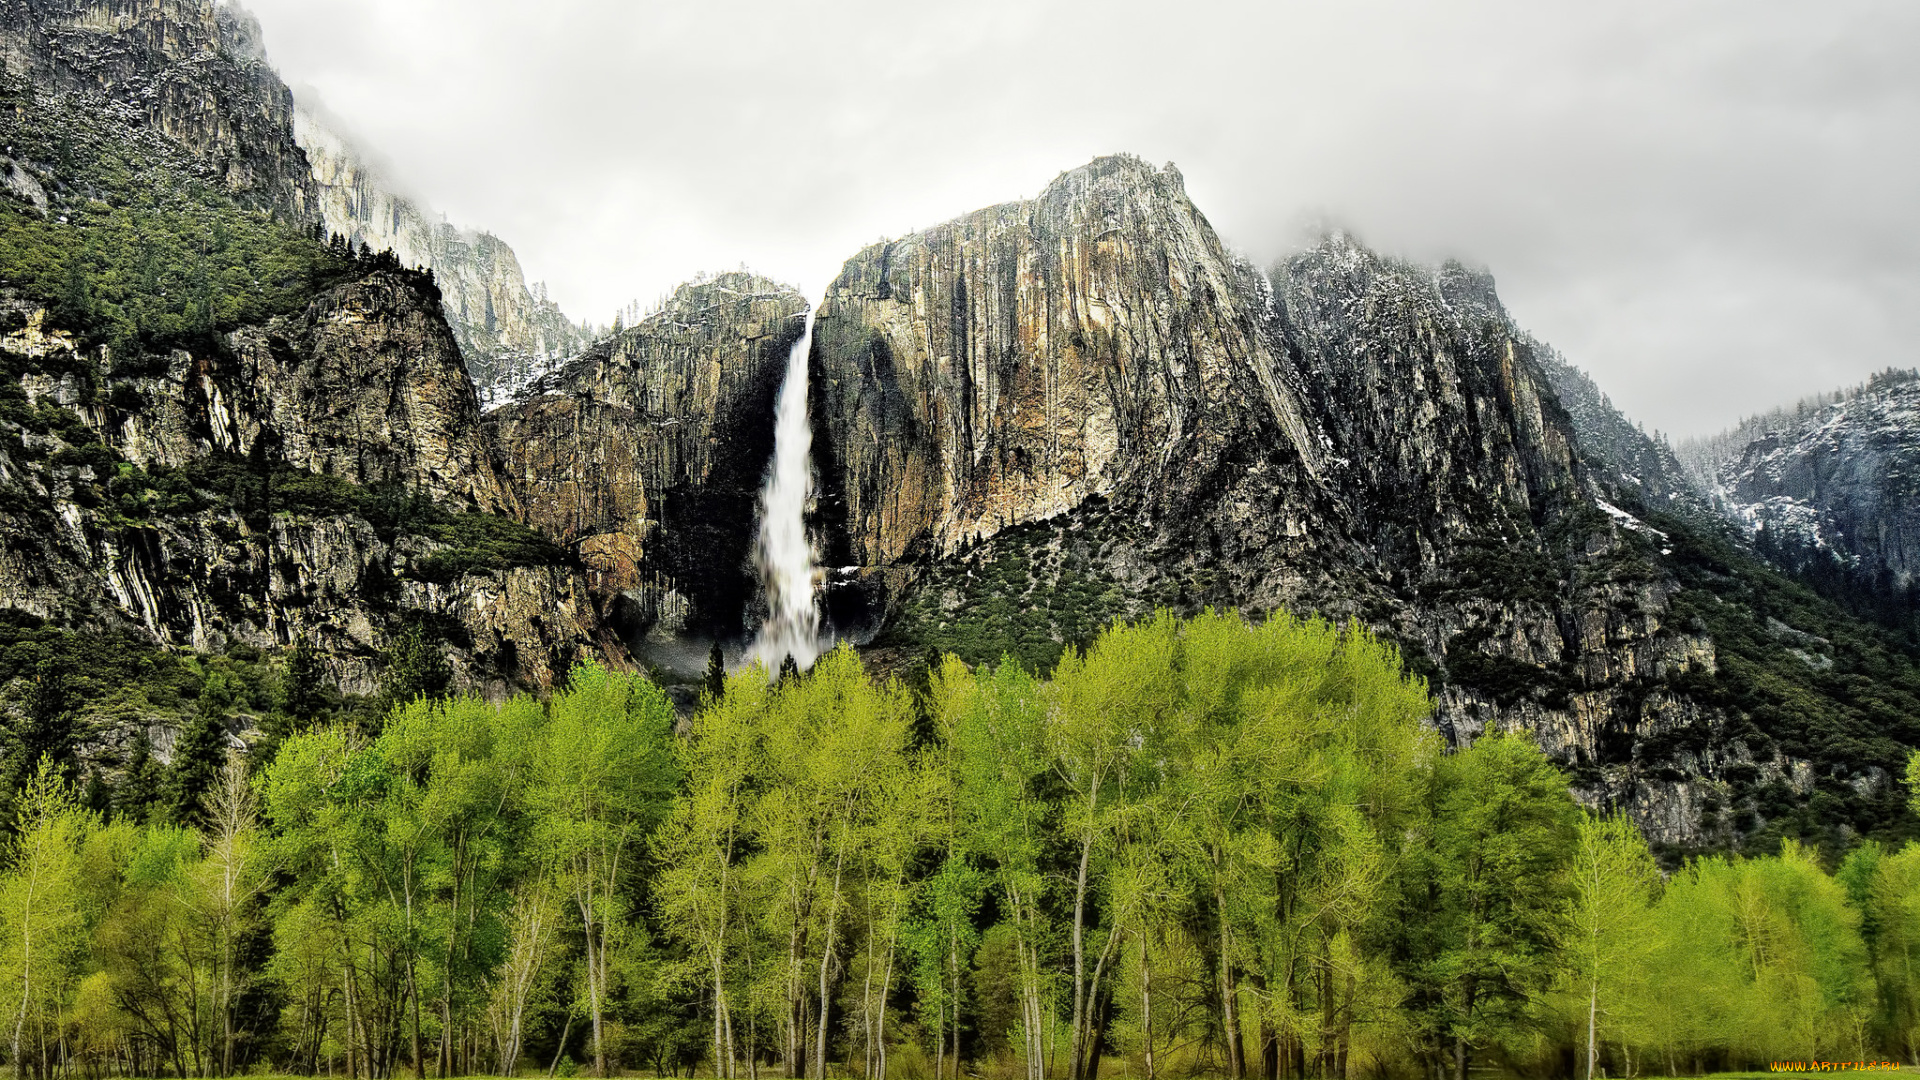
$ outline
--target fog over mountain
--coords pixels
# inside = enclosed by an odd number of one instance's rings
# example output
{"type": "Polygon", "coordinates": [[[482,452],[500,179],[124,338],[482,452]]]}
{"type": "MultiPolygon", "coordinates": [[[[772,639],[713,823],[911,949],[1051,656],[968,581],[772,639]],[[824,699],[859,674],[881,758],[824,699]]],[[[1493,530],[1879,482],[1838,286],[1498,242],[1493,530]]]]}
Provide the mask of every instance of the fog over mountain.
{"type": "Polygon", "coordinates": [[[1176,163],[1228,242],[1263,263],[1295,249],[1323,222],[1349,227],[1373,246],[1425,259],[1453,255],[1491,268],[1519,321],[1585,368],[1631,417],[1680,436],[1718,430],[1742,416],[1912,360],[1920,313],[1920,145],[1920,8],[1890,0],[1539,5],[1500,0],[1157,4],[998,0],[966,5],[828,4],[460,0],[251,0],[274,61],[291,84],[310,84],[363,140],[389,157],[397,180],[466,223],[499,232],[569,313],[603,323],[629,299],[650,303],[695,272],[740,265],[805,285],[823,281],[860,244],[934,224],[961,208],[1031,196],[1062,170],[1116,149],[1176,163]]]}

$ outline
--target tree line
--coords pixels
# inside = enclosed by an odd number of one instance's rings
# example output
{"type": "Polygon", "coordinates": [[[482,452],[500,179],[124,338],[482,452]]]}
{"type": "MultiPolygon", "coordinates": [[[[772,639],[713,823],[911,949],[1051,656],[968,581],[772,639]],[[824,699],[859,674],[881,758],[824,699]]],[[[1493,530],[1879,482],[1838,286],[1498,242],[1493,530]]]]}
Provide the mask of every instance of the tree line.
{"type": "Polygon", "coordinates": [[[261,1070],[348,1077],[645,1071],[662,1075],[1097,1078],[1102,1069],[1171,1077],[1453,1076],[1489,1066],[1523,1075],[1669,1075],[1824,1056],[1855,1059],[1920,1053],[1920,846],[1699,859],[1663,875],[1632,823],[1577,806],[1560,771],[1525,738],[1493,732],[1451,751],[1425,726],[1431,700],[1394,651],[1355,625],[1210,612],[1115,625],[1043,679],[1012,662],[973,668],[947,656],[915,683],[873,678],[844,646],[803,675],[740,671],[714,686],[688,721],[647,678],[585,664],[549,700],[422,696],[392,708],[378,727],[332,722],[287,735],[264,761],[234,753],[189,813],[149,820],[92,809],[50,760],[24,786],[0,884],[0,1046],[17,1076],[222,1076],[261,1070]]]}

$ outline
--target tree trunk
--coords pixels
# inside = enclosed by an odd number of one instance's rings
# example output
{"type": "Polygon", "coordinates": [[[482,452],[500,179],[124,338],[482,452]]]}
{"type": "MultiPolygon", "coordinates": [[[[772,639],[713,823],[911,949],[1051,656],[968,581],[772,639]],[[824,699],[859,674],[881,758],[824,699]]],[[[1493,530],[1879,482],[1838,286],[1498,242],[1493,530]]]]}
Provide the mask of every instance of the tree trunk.
{"type": "Polygon", "coordinates": [[[1100,1064],[1100,1046],[1104,1039],[1111,1002],[1110,996],[1100,992],[1096,986],[1089,1005],[1091,1026],[1086,1046],[1087,1059],[1084,1068],[1084,1080],[1098,1080],[1100,1064]]]}
{"type": "Polygon", "coordinates": [[[1146,1080],[1157,1080],[1152,1019],[1152,971],[1146,933],[1141,933],[1140,938],[1141,984],[1142,988],[1141,1008],[1142,1040],[1146,1080]]]}
{"type": "Polygon", "coordinates": [[[548,1072],[548,1076],[550,1080],[556,1075],[558,1065],[564,1053],[570,1034],[573,1015],[571,1008],[569,1008],[563,1026],[563,1030],[548,1072]]]}
{"type": "MultiPolygon", "coordinates": [[[[1250,1074],[1266,1080],[1278,1080],[1280,1063],[1285,1055],[1280,1036],[1268,1015],[1263,1013],[1259,1019],[1257,1040],[1258,1064],[1248,1058],[1242,1045],[1242,1067],[1250,1074]]],[[[1245,977],[1257,1001],[1268,998],[1268,982],[1260,970],[1247,972],[1245,977]]],[[[1234,1031],[1238,1034],[1245,1023],[1236,1024],[1234,1031]]],[[[1238,1001],[1235,993],[1236,1014],[1238,1001]]],[[[1285,993],[1284,987],[1279,993],[1285,993]]]]}
{"type": "Polygon", "coordinates": [[[15,1066],[16,1080],[25,1080],[25,1061],[20,1049],[31,998],[32,976],[32,936],[31,926],[32,910],[29,906],[22,919],[22,982],[20,986],[20,1003],[16,1015],[11,1041],[11,1055],[15,1066]]]}
{"type": "Polygon", "coordinates": [[[946,1034],[947,1033],[945,1007],[941,1005],[935,1019],[935,1067],[934,1080],[944,1080],[946,1034]]]}
{"type": "Polygon", "coordinates": [[[796,901],[795,916],[790,930],[787,984],[787,1013],[784,1036],[786,1073],[790,1080],[804,1080],[809,1056],[803,1050],[805,1039],[805,1011],[803,983],[800,974],[802,964],[801,955],[804,939],[804,921],[807,916],[796,901]]]}
{"type": "Polygon", "coordinates": [[[844,860],[844,841],[841,854],[837,856],[833,887],[819,973],[818,994],[819,1011],[817,1020],[814,1077],[824,1078],[829,1027],[830,1005],[828,985],[831,961],[834,953],[840,890],[844,860]]]}
{"type": "Polygon", "coordinates": [[[887,1080],[888,1062],[885,1030],[886,1022],[886,1004],[887,992],[892,984],[895,943],[890,939],[888,945],[887,957],[883,972],[882,986],[878,1001],[877,1038],[879,1058],[879,1067],[878,1080],[887,1080]]]}
{"type": "Polygon", "coordinates": [[[1016,891],[1010,890],[1010,895],[1021,932],[1016,951],[1020,962],[1024,1039],[1027,1062],[1028,1080],[1045,1080],[1045,1069],[1042,1020],[1043,1012],[1040,1000],[1039,962],[1036,949],[1027,938],[1026,930],[1034,921],[1028,904],[1016,891]]]}
{"type": "MultiPolygon", "coordinates": [[[[603,970],[596,958],[595,924],[590,898],[583,894],[579,901],[583,918],[585,961],[588,979],[589,1001],[594,1043],[594,1076],[605,1077],[605,1067],[601,1005],[602,986],[599,980],[603,970]]],[[[599,942],[599,951],[604,952],[604,942],[599,942]]]]}
{"type": "Polygon", "coordinates": [[[716,1078],[732,1076],[732,1059],[730,1046],[726,1046],[726,1026],[724,1018],[726,1011],[722,957],[717,951],[713,954],[714,1006],[713,1060],[716,1078]]]}
{"type": "Polygon", "coordinates": [[[356,1000],[353,990],[353,982],[350,962],[342,968],[346,1028],[344,1043],[345,1069],[349,1080],[358,1080],[354,1041],[355,1036],[356,1000]]]}
{"type": "Polygon", "coordinates": [[[416,979],[415,959],[409,954],[407,966],[407,983],[412,1015],[411,1048],[415,1076],[415,1080],[425,1080],[425,1068],[421,1032],[421,1008],[416,979]]]}
{"type": "Polygon", "coordinates": [[[1230,1080],[1244,1080],[1244,1064],[1243,1049],[1237,1005],[1237,981],[1233,970],[1231,956],[1231,938],[1222,891],[1217,886],[1215,892],[1216,910],[1220,920],[1219,943],[1220,952],[1218,978],[1222,1007],[1223,1032],[1230,1080]]]}
{"type": "Polygon", "coordinates": [[[1350,969],[1346,976],[1344,998],[1339,1032],[1336,1065],[1336,1080],[1347,1080],[1351,1038],[1354,1016],[1354,1002],[1356,990],[1356,979],[1350,969]]]}
{"type": "Polygon", "coordinates": [[[954,1059],[953,1066],[953,1080],[959,1080],[961,1073],[962,1052],[961,1041],[961,975],[958,948],[959,939],[957,929],[950,928],[950,953],[952,968],[952,1026],[954,1059]]]}
{"type": "Polygon", "coordinates": [[[1464,1038],[1456,1038],[1454,1052],[1455,1080],[1467,1080],[1469,1060],[1469,1051],[1464,1038]]]}
{"type": "Polygon", "coordinates": [[[1590,999],[1587,1056],[1587,1080],[1594,1080],[1597,1061],[1597,1045],[1596,1041],[1597,1023],[1597,975],[1590,984],[1590,999]]]}
{"type": "MultiPolygon", "coordinates": [[[[1083,835],[1075,883],[1074,915],[1071,932],[1073,975],[1072,1032],[1069,1072],[1071,1080],[1084,1080],[1084,1054],[1088,1024],[1089,995],[1085,977],[1084,934],[1085,906],[1093,841],[1092,828],[1090,824],[1083,835]]],[[[1091,796],[1097,800],[1098,784],[1096,779],[1091,796]]]]}

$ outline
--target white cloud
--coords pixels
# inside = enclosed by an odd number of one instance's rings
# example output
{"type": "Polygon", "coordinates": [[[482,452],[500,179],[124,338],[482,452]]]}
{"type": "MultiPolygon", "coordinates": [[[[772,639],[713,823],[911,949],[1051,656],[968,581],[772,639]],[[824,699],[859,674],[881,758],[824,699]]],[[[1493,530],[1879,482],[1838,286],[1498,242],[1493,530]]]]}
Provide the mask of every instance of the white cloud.
{"type": "Polygon", "coordinates": [[[1180,164],[1195,199],[1231,244],[1262,260],[1283,254],[1310,220],[1337,219],[1376,246],[1426,259],[1450,254],[1491,267],[1516,318],[1592,372],[1617,403],[1650,427],[1691,434],[1888,365],[1920,363],[1920,88],[1920,8],[1898,0],[1541,3],[1537,0],[1226,2],[767,3],[756,0],[623,4],[598,0],[249,0],[287,81],[313,85],[361,139],[388,156],[400,182],[464,222],[498,231],[571,313],[604,321],[627,298],[654,298],[697,271],[745,264],[792,281],[819,282],[864,243],[1039,190],[1055,173],[1120,149],[1180,164]]]}

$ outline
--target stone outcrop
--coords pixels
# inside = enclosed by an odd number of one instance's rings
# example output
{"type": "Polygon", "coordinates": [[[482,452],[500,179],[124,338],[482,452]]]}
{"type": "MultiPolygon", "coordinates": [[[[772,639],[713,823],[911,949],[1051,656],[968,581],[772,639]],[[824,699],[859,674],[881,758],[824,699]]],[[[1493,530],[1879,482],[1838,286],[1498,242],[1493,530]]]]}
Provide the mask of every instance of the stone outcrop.
{"type": "Polygon", "coordinates": [[[431,268],[443,295],[443,312],[459,344],[483,406],[500,404],[537,377],[580,353],[591,341],[590,331],[569,321],[538,283],[529,289],[513,249],[491,233],[455,227],[416,201],[399,195],[322,110],[303,102],[294,114],[294,133],[312,166],[316,210],[330,232],[349,238],[356,245],[394,252],[403,265],[431,268]]]}
{"type": "MultiPolygon", "coordinates": [[[[395,632],[425,622],[446,643],[458,685],[491,692],[550,685],[581,657],[627,664],[626,647],[599,620],[580,565],[510,524],[521,513],[516,491],[500,474],[460,348],[432,279],[379,260],[341,261],[349,279],[321,287],[293,313],[141,357],[121,357],[66,332],[42,308],[50,298],[0,284],[0,430],[0,605],[76,629],[126,628],[164,645],[200,649],[284,646],[302,635],[315,644],[345,691],[372,691],[395,632]],[[305,500],[271,492],[310,474],[305,500]],[[264,497],[241,496],[248,483],[266,483],[264,497]]],[[[258,27],[236,6],[204,0],[0,0],[0,49],[10,113],[38,157],[0,160],[0,179],[17,210],[67,225],[69,212],[99,200],[118,207],[146,183],[206,204],[211,219],[250,212],[280,218],[289,232],[313,227],[318,190],[295,136],[293,99],[260,54],[258,27]]],[[[509,252],[493,263],[502,281],[525,294],[509,252]]]]}
{"type": "Polygon", "coordinates": [[[312,210],[313,188],[305,156],[292,137],[293,96],[264,59],[257,22],[239,7],[210,0],[0,0],[0,59],[11,74],[26,76],[40,94],[70,93],[94,100],[97,108],[159,133],[194,157],[206,173],[243,204],[304,222],[312,210]]]}
{"type": "Polygon", "coordinates": [[[176,353],[176,372],[164,393],[157,387],[149,407],[122,419],[115,437],[128,460],[176,465],[213,451],[246,456],[264,439],[275,458],[302,470],[339,476],[362,486],[400,485],[464,507],[511,515],[518,509],[513,493],[502,481],[480,429],[480,413],[459,352],[439,311],[432,285],[416,274],[380,272],[326,291],[297,318],[240,330],[228,337],[229,355],[192,357],[176,353]]]}
{"type": "Polygon", "coordinates": [[[789,350],[801,332],[806,300],[790,288],[742,272],[683,287],[658,311],[526,388],[515,401],[486,416],[529,522],[580,553],[605,620],[629,637],[684,634],[737,638],[759,597],[750,561],[759,488],[771,453],[773,404],[789,350]]]}
{"type": "Polygon", "coordinates": [[[1319,448],[1303,423],[1289,364],[1267,347],[1245,287],[1254,272],[1227,259],[1207,223],[1186,199],[1178,174],[1115,157],[1065,175],[1036,201],[993,208],[902,240],[870,248],[851,260],[827,293],[817,331],[816,411],[831,434],[827,451],[839,457],[829,490],[840,500],[852,557],[863,564],[890,563],[917,552],[940,554],[1014,524],[1060,513],[1091,497],[1173,473],[1255,429],[1277,434],[1294,452],[1286,467],[1309,476],[1318,466],[1319,448]]]}
{"type": "Polygon", "coordinates": [[[1201,549],[1238,548],[1217,599],[1264,609],[1312,597],[1328,599],[1390,584],[1388,570],[1435,547],[1541,524],[1583,502],[1570,431],[1524,341],[1508,327],[1488,284],[1456,269],[1437,276],[1377,258],[1341,236],[1265,276],[1227,254],[1172,172],[1113,157],[1064,175],[1035,201],[988,210],[858,255],[829,290],[817,331],[815,411],[820,421],[828,541],[865,566],[939,558],[1015,524],[1051,518],[1094,498],[1135,504],[1156,520],[1174,521],[1201,503],[1230,515],[1201,549]]]}

